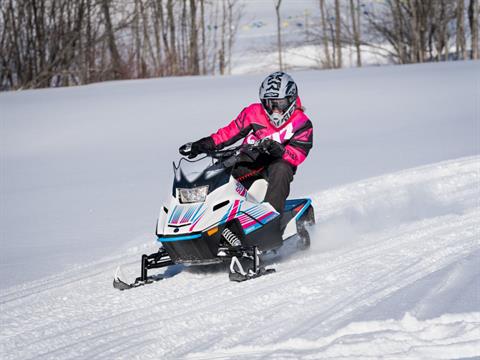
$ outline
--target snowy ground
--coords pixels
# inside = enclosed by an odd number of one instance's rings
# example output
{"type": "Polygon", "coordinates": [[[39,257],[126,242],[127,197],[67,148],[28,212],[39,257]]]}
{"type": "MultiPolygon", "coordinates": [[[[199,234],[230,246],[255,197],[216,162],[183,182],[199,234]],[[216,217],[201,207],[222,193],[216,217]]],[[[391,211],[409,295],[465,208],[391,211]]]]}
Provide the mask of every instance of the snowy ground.
{"type": "Polygon", "coordinates": [[[171,162],[179,144],[208,134],[255,100],[260,76],[236,76],[221,78],[184,78],[108,83],[75,88],[0,94],[1,197],[0,359],[149,358],[157,359],[270,358],[464,358],[480,356],[480,186],[479,99],[480,61],[317,72],[313,71],[293,73],[315,128],[315,148],[296,176],[292,196],[311,194],[316,209],[317,225],[312,230],[313,248],[307,253],[297,253],[287,246],[279,258],[270,259],[278,273],[236,285],[222,271],[186,269],[175,265],[167,270],[167,280],[128,292],[113,291],[110,280],[117,264],[122,263],[127,277],[137,275],[140,253],[154,250],[153,229],[161,200],[171,186],[171,162]]]}
{"type": "Polygon", "coordinates": [[[318,224],[314,229],[314,247],[307,253],[282,252],[282,257],[271,260],[278,273],[244,283],[231,283],[223,271],[194,271],[177,266],[168,271],[170,277],[154,285],[121,293],[110,288],[111,271],[118,262],[129,264],[125,269],[129,274],[138,271],[138,256],[146,248],[133,248],[125,255],[111,257],[32,283],[7,289],[0,296],[2,330],[0,340],[0,353],[3,359],[58,358],[173,359],[182,358],[201,359],[224,358],[247,359],[273,358],[278,359],[305,358],[373,358],[377,357],[447,359],[480,356],[480,269],[478,262],[480,251],[480,210],[477,202],[480,197],[480,155],[394,173],[327,190],[314,195],[318,224]]]}

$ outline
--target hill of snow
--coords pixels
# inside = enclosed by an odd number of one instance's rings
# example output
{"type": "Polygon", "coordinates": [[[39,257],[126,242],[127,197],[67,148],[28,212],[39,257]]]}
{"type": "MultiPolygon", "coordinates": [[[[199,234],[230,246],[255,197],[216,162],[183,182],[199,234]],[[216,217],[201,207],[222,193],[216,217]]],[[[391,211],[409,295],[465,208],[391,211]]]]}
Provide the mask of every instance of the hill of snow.
{"type": "Polygon", "coordinates": [[[112,274],[117,264],[126,264],[124,270],[129,277],[137,275],[140,253],[155,250],[153,231],[160,204],[171,188],[171,161],[176,159],[179,144],[207,135],[234,117],[246,105],[256,100],[259,76],[180,78],[105,83],[81,87],[0,94],[1,204],[0,359],[51,358],[166,358],[353,358],[386,356],[396,358],[455,358],[480,356],[480,273],[478,262],[480,251],[480,146],[479,135],[480,61],[332,71],[309,71],[292,73],[300,88],[300,95],[315,126],[314,149],[295,177],[292,196],[309,195],[314,201],[318,224],[312,230],[313,246],[310,252],[297,253],[287,246],[279,256],[270,260],[276,274],[239,284],[230,283],[224,271],[169,267],[165,281],[124,293],[111,289],[112,274]]]}

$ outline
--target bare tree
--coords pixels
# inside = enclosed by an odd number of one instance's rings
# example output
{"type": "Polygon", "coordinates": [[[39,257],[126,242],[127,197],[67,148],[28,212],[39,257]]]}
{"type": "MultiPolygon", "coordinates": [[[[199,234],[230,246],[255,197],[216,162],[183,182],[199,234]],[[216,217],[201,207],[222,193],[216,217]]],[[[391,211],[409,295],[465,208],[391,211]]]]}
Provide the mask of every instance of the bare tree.
{"type": "Polygon", "coordinates": [[[108,45],[112,61],[112,71],[114,79],[118,79],[122,78],[122,62],[116,44],[115,37],[110,15],[110,0],[102,0],[102,7],[105,20],[106,36],[108,40],[108,45]]]}
{"type": "Polygon", "coordinates": [[[336,67],[341,69],[342,65],[342,56],[341,35],[341,24],[340,5],[339,0],[335,0],[335,37],[336,59],[336,67]]]}
{"type": "Polygon", "coordinates": [[[169,62],[171,67],[170,74],[176,74],[177,72],[178,63],[177,58],[176,43],[175,20],[173,10],[173,0],[167,0],[167,20],[169,28],[170,39],[170,43],[169,47],[170,49],[169,58],[169,62]]]}
{"type": "Polygon", "coordinates": [[[205,75],[206,73],[207,58],[206,45],[205,24],[205,7],[204,0],[200,0],[200,5],[201,21],[200,25],[201,29],[202,57],[202,74],[205,75]]]}
{"type": "Polygon", "coordinates": [[[320,11],[321,15],[322,41],[324,50],[325,60],[325,67],[329,68],[333,67],[330,55],[329,45],[328,42],[327,25],[325,11],[325,0],[319,0],[320,11]]]}
{"type": "Polygon", "coordinates": [[[190,0],[190,16],[191,20],[190,27],[190,53],[189,57],[191,62],[191,74],[196,75],[200,74],[199,59],[199,53],[197,37],[197,31],[196,16],[197,10],[195,0],[190,0]]]}
{"type": "Polygon", "coordinates": [[[277,22],[277,45],[278,49],[279,67],[280,71],[283,71],[282,49],[281,32],[281,25],[280,8],[282,0],[275,0],[275,7],[277,22]]]}
{"type": "Polygon", "coordinates": [[[362,66],[361,56],[360,41],[360,37],[359,28],[360,24],[359,20],[359,16],[358,1],[357,4],[357,9],[355,9],[354,2],[354,0],[350,0],[350,9],[352,25],[354,43],[356,48],[357,58],[356,63],[358,68],[362,66]]]}
{"type": "Polygon", "coordinates": [[[466,45],[465,40],[465,32],[464,23],[465,19],[464,14],[465,9],[464,8],[464,0],[457,0],[456,13],[456,55],[458,59],[467,59],[466,45]]]}
{"type": "Polygon", "coordinates": [[[219,55],[219,71],[221,75],[225,75],[226,65],[226,38],[227,34],[226,29],[227,24],[225,16],[226,14],[226,5],[225,0],[222,0],[222,13],[221,34],[220,44],[219,55]]]}
{"type": "Polygon", "coordinates": [[[479,30],[478,28],[479,24],[478,20],[479,14],[479,7],[478,0],[470,0],[468,11],[470,28],[471,32],[471,47],[472,51],[471,58],[474,59],[479,59],[479,38],[478,34],[479,30]]]}

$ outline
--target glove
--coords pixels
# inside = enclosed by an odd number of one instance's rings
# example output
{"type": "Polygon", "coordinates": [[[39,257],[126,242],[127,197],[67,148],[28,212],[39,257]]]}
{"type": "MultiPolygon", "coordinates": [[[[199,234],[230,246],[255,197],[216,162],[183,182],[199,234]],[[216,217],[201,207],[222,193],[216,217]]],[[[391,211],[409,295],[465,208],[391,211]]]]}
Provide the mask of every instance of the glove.
{"type": "Polygon", "coordinates": [[[269,138],[265,138],[260,141],[259,147],[260,151],[271,156],[275,158],[282,158],[285,151],[285,147],[283,145],[276,141],[269,138]]]}
{"type": "Polygon", "coordinates": [[[215,143],[211,137],[206,137],[192,143],[187,143],[181,146],[179,149],[180,154],[186,156],[190,159],[195,157],[202,153],[207,153],[215,149],[215,143]]]}

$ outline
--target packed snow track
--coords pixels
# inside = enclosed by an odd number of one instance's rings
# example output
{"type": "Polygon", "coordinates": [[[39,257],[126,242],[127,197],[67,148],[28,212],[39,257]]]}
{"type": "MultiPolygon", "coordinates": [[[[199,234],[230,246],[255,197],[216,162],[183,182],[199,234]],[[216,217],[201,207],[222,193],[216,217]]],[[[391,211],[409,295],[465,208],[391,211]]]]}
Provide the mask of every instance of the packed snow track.
{"type": "Polygon", "coordinates": [[[284,251],[271,261],[277,273],[242,283],[230,283],[226,273],[217,269],[189,269],[174,265],[167,270],[166,279],[148,286],[124,292],[113,290],[111,283],[116,264],[123,264],[126,276],[134,277],[139,270],[139,254],[155,249],[151,243],[130,249],[127,254],[118,255],[37,281],[3,289],[0,298],[0,359],[179,359],[258,359],[262,358],[297,359],[373,358],[377,357],[447,359],[480,356],[480,268],[478,264],[480,253],[480,156],[474,156],[388,174],[324,191],[313,196],[318,224],[312,230],[312,249],[307,252],[284,251]]]}

